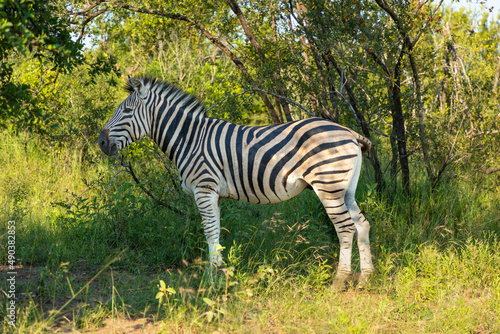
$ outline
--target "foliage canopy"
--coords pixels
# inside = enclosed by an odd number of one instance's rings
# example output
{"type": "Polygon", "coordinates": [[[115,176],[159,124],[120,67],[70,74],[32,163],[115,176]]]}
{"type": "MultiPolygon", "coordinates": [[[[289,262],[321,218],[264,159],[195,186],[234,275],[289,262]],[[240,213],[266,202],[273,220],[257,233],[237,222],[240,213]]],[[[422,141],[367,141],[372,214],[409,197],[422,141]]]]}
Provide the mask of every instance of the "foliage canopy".
{"type": "Polygon", "coordinates": [[[474,168],[476,174],[497,172],[499,157],[495,148],[499,143],[498,114],[498,81],[500,69],[498,41],[499,22],[488,13],[456,12],[442,6],[442,2],[378,1],[251,1],[138,1],[133,3],[75,1],[70,4],[29,0],[18,2],[2,0],[2,40],[0,49],[2,78],[0,100],[2,107],[1,126],[11,126],[18,131],[39,132],[53,139],[82,134],[69,128],[87,127],[97,134],[99,125],[122,95],[113,86],[123,77],[141,72],[159,76],[202,98],[209,106],[213,116],[246,123],[279,122],[313,116],[326,117],[356,129],[374,142],[376,149],[370,156],[374,181],[380,190],[397,187],[398,179],[409,195],[411,168],[422,169],[434,185],[461,165],[474,168]],[[91,94],[77,103],[60,89],[83,77],[84,89],[109,92],[93,106],[91,94]],[[78,120],[76,105],[85,105],[94,122],[78,120]],[[68,107],[73,110],[69,118],[64,114],[68,107]],[[26,59],[34,65],[26,66],[26,59]]]}

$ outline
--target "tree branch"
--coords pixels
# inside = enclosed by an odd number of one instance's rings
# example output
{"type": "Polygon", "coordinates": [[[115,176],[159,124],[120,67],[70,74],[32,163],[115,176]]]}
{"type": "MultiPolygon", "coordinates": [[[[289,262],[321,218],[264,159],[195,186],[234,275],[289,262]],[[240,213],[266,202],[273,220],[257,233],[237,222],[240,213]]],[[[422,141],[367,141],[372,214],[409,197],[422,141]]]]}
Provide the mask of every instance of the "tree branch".
{"type": "Polygon", "coordinates": [[[113,3],[113,7],[118,8],[122,8],[127,10],[136,12],[141,13],[153,15],[160,16],[176,20],[183,21],[194,24],[196,24],[196,22],[188,18],[187,16],[175,13],[169,13],[156,10],[152,10],[148,9],[135,7],[122,3],[116,2],[118,3],[113,3]]]}
{"type": "Polygon", "coordinates": [[[500,130],[490,130],[492,131],[488,131],[476,133],[468,135],[467,138],[473,138],[479,136],[487,135],[496,134],[500,133],[500,130]]]}
{"type": "Polygon", "coordinates": [[[261,47],[254,35],[245,18],[239,6],[236,2],[235,0],[226,0],[226,2],[237,17],[240,22],[244,32],[251,44],[255,49],[261,58],[261,59],[265,61],[266,59],[264,52],[263,52],[261,47]]]}
{"type": "Polygon", "coordinates": [[[87,16],[86,14],[86,19],[82,22],[80,34],[78,38],[77,37],[77,42],[79,42],[83,36],[85,31],[85,29],[88,23],[97,17],[104,13],[109,9],[107,8],[105,8],[101,10],[87,16]]]}
{"type": "MultiPolygon", "coordinates": [[[[213,44],[218,47],[221,51],[225,53],[241,72],[243,76],[249,83],[253,83],[254,81],[241,60],[227,47],[218,39],[208,31],[206,27],[200,22],[195,21],[184,15],[136,7],[121,2],[111,3],[112,7],[126,10],[138,13],[159,16],[175,20],[189,23],[193,25],[213,44]]],[[[105,1],[99,1],[79,12],[69,12],[69,15],[86,17],[82,25],[82,27],[78,41],[83,37],[86,25],[93,19],[109,10],[109,7],[104,8],[95,13],[89,15],[88,12],[94,9],[105,1]]],[[[272,119],[276,123],[280,122],[273,105],[265,95],[259,92],[259,95],[268,109],[272,119]]],[[[229,0],[230,4],[234,4],[234,1],[229,0]]],[[[261,50],[257,42],[258,50],[261,50]]]]}
{"type": "Polygon", "coordinates": [[[415,61],[411,52],[410,51],[409,56],[414,81],[418,104],[418,112],[419,130],[420,138],[424,160],[429,177],[432,180],[434,176],[428,153],[427,147],[427,143],[425,133],[424,119],[423,106],[420,83],[418,72],[415,61]]]}
{"type": "MultiPolygon", "coordinates": [[[[267,59],[260,45],[252,31],[239,6],[235,0],[226,0],[226,2],[239,20],[245,34],[256,51],[260,58],[262,62],[267,62],[267,59]]],[[[270,100],[266,96],[259,93],[259,95],[265,104],[274,123],[282,123],[275,109],[270,100]]],[[[279,74],[275,72],[273,76],[275,80],[278,91],[281,95],[285,94],[279,86],[279,74]]],[[[279,108],[280,103],[277,100],[276,104],[276,108],[279,108]]]]}
{"type": "Polygon", "coordinates": [[[181,215],[184,215],[184,213],[177,209],[162,201],[161,201],[154,196],[149,190],[145,188],[136,176],[134,172],[131,164],[127,164],[123,161],[122,157],[121,165],[127,169],[123,170],[131,174],[132,177],[136,183],[144,192],[145,193],[159,205],[163,206],[167,208],[172,211],[181,215]]]}
{"type": "Polygon", "coordinates": [[[498,168],[491,168],[485,171],[483,172],[488,175],[488,174],[492,174],[500,171],[500,167],[496,167],[498,168]]]}
{"type": "Polygon", "coordinates": [[[454,141],[442,166],[436,176],[432,181],[431,188],[435,188],[439,182],[442,175],[446,167],[451,164],[452,154],[453,151],[458,138],[458,134],[459,134],[466,116],[465,113],[462,118],[461,123],[457,132],[455,136],[454,141]]]}
{"type": "Polygon", "coordinates": [[[68,10],[67,11],[68,14],[73,16],[73,20],[76,16],[87,16],[87,12],[88,12],[97,7],[102,3],[106,1],[104,0],[100,0],[95,3],[91,5],[85,9],[81,11],[77,12],[73,12],[68,10]]]}
{"type": "Polygon", "coordinates": [[[289,103],[294,105],[301,109],[307,113],[312,117],[316,117],[316,115],[306,107],[299,103],[284,96],[271,92],[258,88],[254,88],[246,91],[244,92],[253,91],[259,92],[263,93],[277,97],[286,101],[289,103]]]}
{"type": "Polygon", "coordinates": [[[406,33],[401,25],[402,25],[400,20],[397,15],[389,6],[385,0],[375,0],[378,5],[391,17],[398,28],[398,31],[402,34],[403,38],[406,36],[406,33]]]}
{"type": "MultiPolygon", "coordinates": [[[[420,30],[416,37],[413,41],[410,46],[410,50],[412,50],[420,38],[423,32],[430,22],[430,20],[427,20],[423,27],[420,30]]],[[[440,0],[439,4],[436,6],[433,12],[430,16],[430,17],[434,16],[440,7],[443,2],[443,0],[440,0]]],[[[417,9],[418,11],[420,7],[423,6],[423,2],[417,9]]]]}
{"type": "Polygon", "coordinates": [[[379,65],[387,75],[388,76],[388,80],[390,80],[391,76],[390,72],[386,65],[380,60],[374,52],[365,50],[372,58],[375,62],[375,63],[379,65]]]}

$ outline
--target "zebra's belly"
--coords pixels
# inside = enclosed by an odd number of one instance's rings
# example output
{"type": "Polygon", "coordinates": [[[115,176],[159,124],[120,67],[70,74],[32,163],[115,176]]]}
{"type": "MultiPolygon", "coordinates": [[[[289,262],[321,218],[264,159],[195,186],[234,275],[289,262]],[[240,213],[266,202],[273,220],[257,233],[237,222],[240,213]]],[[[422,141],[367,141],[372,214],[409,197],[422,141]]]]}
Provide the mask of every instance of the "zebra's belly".
{"type": "Polygon", "coordinates": [[[294,180],[288,179],[287,185],[285,189],[277,189],[269,195],[270,203],[277,203],[285,201],[290,199],[298,195],[308,187],[308,184],[304,180],[300,179],[296,179],[294,180]]]}
{"type": "MultiPolygon", "coordinates": [[[[240,201],[261,204],[279,203],[290,199],[300,194],[300,193],[309,186],[305,181],[299,178],[289,178],[286,183],[286,187],[275,187],[271,188],[269,184],[265,184],[260,187],[257,181],[253,186],[238,189],[234,186],[229,188],[224,197],[234,199],[240,201]]],[[[281,179],[279,182],[283,183],[281,179]]]]}

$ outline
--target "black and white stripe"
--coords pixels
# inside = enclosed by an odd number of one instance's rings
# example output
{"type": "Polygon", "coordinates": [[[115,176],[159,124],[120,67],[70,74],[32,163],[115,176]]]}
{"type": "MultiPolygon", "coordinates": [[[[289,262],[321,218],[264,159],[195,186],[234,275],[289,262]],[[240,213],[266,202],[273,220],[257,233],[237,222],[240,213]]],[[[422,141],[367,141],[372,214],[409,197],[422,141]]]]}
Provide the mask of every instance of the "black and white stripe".
{"type": "Polygon", "coordinates": [[[106,154],[113,155],[134,141],[145,136],[150,136],[177,166],[183,188],[194,196],[204,222],[205,233],[210,249],[210,262],[218,265],[222,263],[220,252],[215,251],[219,241],[220,227],[219,198],[228,198],[255,203],[273,203],[285,201],[299,194],[307,187],[311,187],[319,197],[335,227],[340,240],[341,249],[336,281],[340,285],[351,272],[351,255],[352,241],[356,231],[361,259],[362,283],[366,281],[373,269],[368,235],[370,226],[354,200],[354,196],[362,163],[361,148],[368,149],[372,146],[367,139],[347,128],[322,118],[311,118],[294,122],[257,127],[250,127],[233,124],[225,121],[206,117],[204,106],[195,98],[162,81],[152,78],[129,78],[127,88],[131,94],[119,107],[99,136],[99,145],[106,154]]]}

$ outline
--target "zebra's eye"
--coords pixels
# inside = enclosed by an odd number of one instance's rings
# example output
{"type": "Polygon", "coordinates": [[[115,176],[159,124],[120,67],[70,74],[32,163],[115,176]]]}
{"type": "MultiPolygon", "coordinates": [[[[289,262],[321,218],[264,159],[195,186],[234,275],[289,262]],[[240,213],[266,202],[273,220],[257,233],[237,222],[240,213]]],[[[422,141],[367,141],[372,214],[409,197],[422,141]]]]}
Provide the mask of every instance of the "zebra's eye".
{"type": "Polygon", "coordinates": [[[128,107],[125,107],[123,110],[123,112],[127,114],[132,112],[134,110],[128,107]]]}

